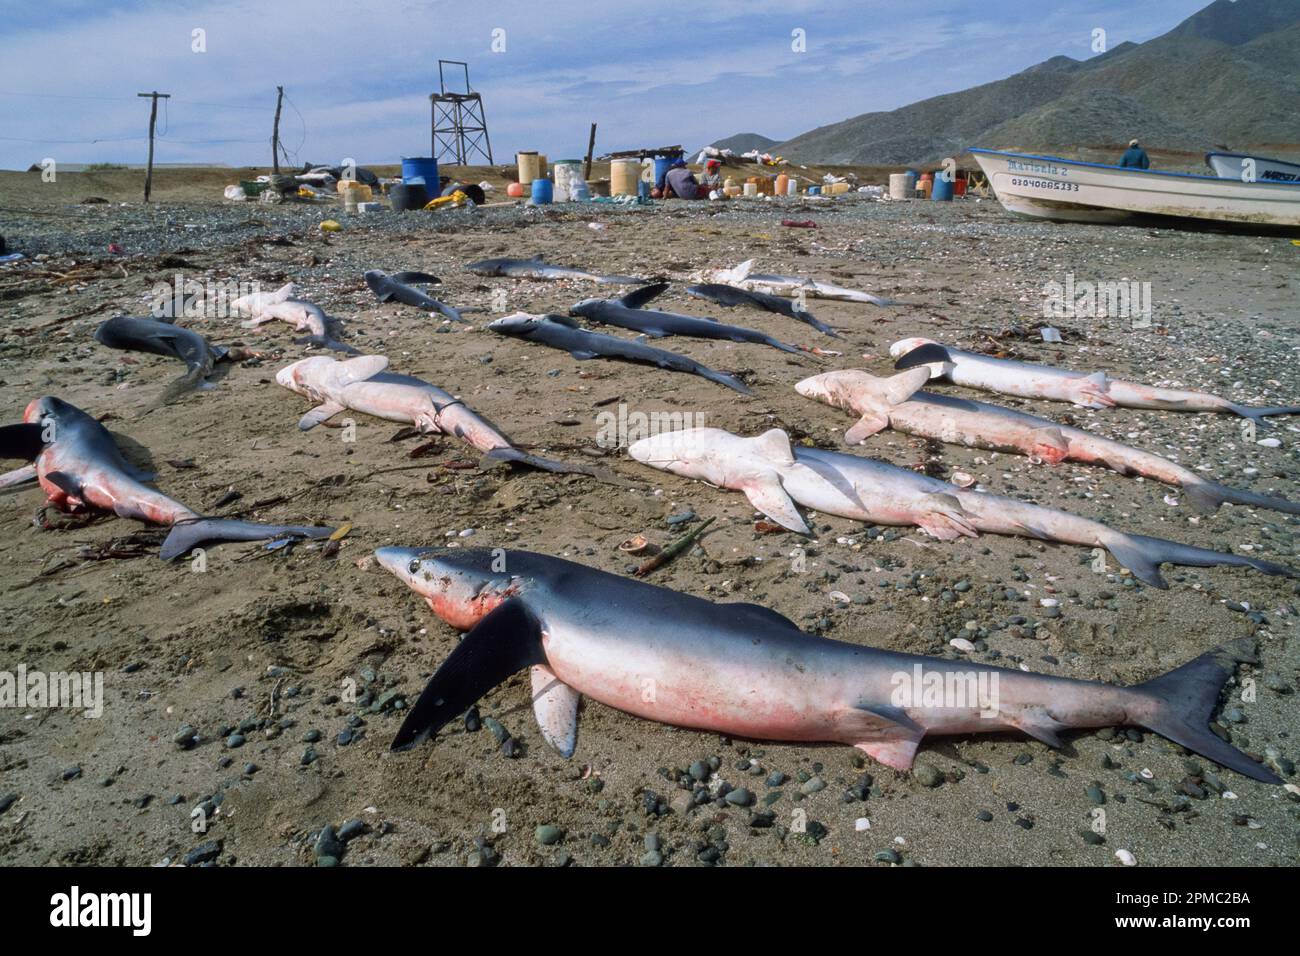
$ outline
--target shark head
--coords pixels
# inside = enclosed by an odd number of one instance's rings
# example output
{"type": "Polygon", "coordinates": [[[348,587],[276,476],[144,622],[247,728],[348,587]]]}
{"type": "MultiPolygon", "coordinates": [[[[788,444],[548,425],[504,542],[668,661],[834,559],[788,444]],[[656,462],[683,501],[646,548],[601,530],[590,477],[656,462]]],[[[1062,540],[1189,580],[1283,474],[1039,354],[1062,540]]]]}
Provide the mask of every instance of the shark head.
{"type": "Polygon", "coordinates": [[[545,320],[545,316],[523,312],[517,312],[495,320],[488,324],[487,328],[500,334],[512,336],[525,336],[534,330],[545,320]]]}
{"type": "Polygon", "coordinates": [[[521,589],[521,580],[507,571],[509,552],[499,550],[384,547],[376,550],[375,557],[379,564],[424,598],[433,612],[448,624],[461,630],[469,630],[494,609],[521,589]]]}
{"type": "Polygon", "coordinates": [[[885,412],[908,399],[929,380],[929,368],[921,367],[886,377],[879,377],[861,370],[843,370],[824,373],[799,381],[794,387],[800,395],[837,407],[863,412],[871,410],[885,412]]]}
{"type": "Polygon", "coordinates": [[[351,383],[369,378],[385,369],[389,360],[384,356],[359,356],[343,361],[325,356],[314,356],[297,361],[279,370],[276,375],[277,384],[317,402],[326,400],[330,394],[351,383]]]}
{"type": "Polygon", "coordinates": [[[788,437],[781,429],[772,429],[754,438],[740,437],[718,428],[696,428],[663,433],[636,441],[627,451],[637,461],[681,476],[705,481],[717,486],[744,492],[755,508],[790,530],[806,534],[809,530],[796,505],[782,487],[782,475],[797,464],[788,437]]]}
{"type": "Polygon", "coordinates": [[[855,412],[863,417],[845,436],[850,444],[858,444],[877,431],[888,426],[890,415],[894,407],[906,401],[930,379],[930,370],[926,365],[883,378],[861,370],[844,370],[825,373],[802,380],[794,387],[800,395],[855,412]]]}
{"type": "Polygon", "coordinates": [[[51,429],[51,438],[47,439],[48,445],[61,427],[79,417],[84,418],[88,417],[84,411],[55,396],[45,396],[31,401],[24,410],[23,421],[29,424],[40,424],[51,429]]]}
{"type": "Polygon", "coordinates": [[[591,314],[598,306],[606,301],[600,298],[593,297],[582,300],[570,307],[569,314],[575,316],[590,317],[591,314]]]}
{"type": "Polygon", "coordinates": [[[662,432],[639,440],[629,445],[628,454],[638,462],[685,477],[705,481],[720,487],[728,487],[729,466],[734,457],[731,453],[732,448],[739,439],[724,430],[715,428],[692,428],[662,432]]]}

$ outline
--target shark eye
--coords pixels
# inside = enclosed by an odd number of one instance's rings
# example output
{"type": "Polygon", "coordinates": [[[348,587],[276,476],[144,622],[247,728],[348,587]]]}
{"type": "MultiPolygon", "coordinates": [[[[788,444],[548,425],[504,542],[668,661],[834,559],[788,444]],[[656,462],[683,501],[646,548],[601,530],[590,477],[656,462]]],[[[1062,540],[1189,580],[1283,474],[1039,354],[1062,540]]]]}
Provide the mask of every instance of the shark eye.
{"type": "Polygon", "coordinates": [[[418,559],[412,559],[408,565],[408,572],[414,575],[418,573],[420,568],[420,560],[418,559]]]}

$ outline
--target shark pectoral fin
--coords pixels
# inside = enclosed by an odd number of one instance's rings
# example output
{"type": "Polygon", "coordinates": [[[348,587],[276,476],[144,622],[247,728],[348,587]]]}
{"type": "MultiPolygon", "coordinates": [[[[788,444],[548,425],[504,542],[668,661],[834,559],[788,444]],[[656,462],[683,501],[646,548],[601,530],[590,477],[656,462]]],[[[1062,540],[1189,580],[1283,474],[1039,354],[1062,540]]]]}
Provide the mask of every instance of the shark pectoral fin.
{"type": "Polygon", "coordinates": [[[544,739],[556,749],[566,759],[572,757],[576,747],[577,711],[581,695],[573,688],[559,680],[546,665],[534,665],[530,673],[534,714],[544,739]]]}
{"type": "Polygon", "coordinates": [[[784,489],[774,472],[751,479],[741,488],[754,508],[787,529],[802,534],[809,534],[810,530],[798,510],[797,506],[784,489]]]}
{"type": "Polygon", "coordinates": [[[0,458],[33,461],[38,457],[45,446],[43,438],[44,427],[38,423],[20,423],[0,427],[0,458]]]}
{"type": "Polygon", "coordinates": [[[781,465],[793,465],[795,461],[788,436],[783,430],[774,428],[767,431],[752,440],[757,451],[766,458],[781,465]]]}
{"type": "Polygon", "coordinates": [[[925,496],[919,504],[923,510],[915,519],[918,526],[927,533],[939,540],[955,540],[961,537],[978,537],[978,532],[957,498],[948,494],[937,493],[925,496]]]}
{"type": "Polygon", "coordinates": [[[885,396],[890,405],[897,405],[907,400],[930,380],[930,372],[928,365],[901,372],[887,378],[885,396]]]}
{"type": "Polygon", "coordinates": [[[1033,442],[1033,454],[1049,464],[1056,464],[1064,460],[1069,454],[1069,443],[1058,427],[1042,427],[1034,430],[1032,434],[1033,442]]]}
{"type": "Polygon", "coordinates": [[[862,444],[871,436],[887,427],[889,423],[888,418],[882,415],[869,413],[862,416],[860,420],[845,433],[845,442],[851,445],[862,444]]]}
{"type": "Polygon", "coordinates": [[[1116,403],[1107,393],[1110,381],[1104,372],[1099,372],[1078,379],[1080,396],[1073,402],[1084,407],[1101,408],[1108,408],[1115,407],[1116,403]]]}
{"type": "Polygon", "coordinates": [[[67,495],[80,500],[84,500],[82,483],[73,476],[67,473],[59,471],[53,471],[43,474],[43,479],[54,485],[67,495]]]}
{"type": "Polygon", "coordinates": [[[569,354],[574,358],[581,361],[593,359],[599,357],[599,353],[588,350],[578,349],[573,349],[569,354]]]}
{"type": "Polygon", "coordinates": [[[298,423],[299,430],[307,431],[324,422],[345,410],[345,406],[334,402],[327,401],[314,408],[301,417],[298,423]]]}
{"type": "Polygon", "coordinates": [[[523,668],[545,663],[541,625],[519,598],[512,598],[503,603],[485,617],[467,634],[433,675],[400,728],[391,745],[392,750],[406,749],[428,738],[475,703],[483,695],[523,668]]]}
{"type": "Polygon", "coordinates": [[[633,309],[639,309],[645,304],[662,294],[670,285],[666,282],[660,282],[638,288],[621,297],[618,301],[628,308],[633,309]]]}
{"type": "Polygon", "coordinates": [[[852,723],[851,732],[858,738],[854,745],[882,764],[901,771],[910,770],[918,747],[925,734],[925,730],[900,709],[891,707],[860,707],[855,707],[847,719],[852,723]]]}
{"type": "Polygon", "coordinates": [[[1015,713],[1000,712],[1000,717],[1008,723],[1028,735],[1053,748],[1058,748],[1063,745],[1059,737],[1059,731],[1068,729],[1068,725],[1062,723],[1053,718],[1043,707],[1027,707],[1015,713]]]}

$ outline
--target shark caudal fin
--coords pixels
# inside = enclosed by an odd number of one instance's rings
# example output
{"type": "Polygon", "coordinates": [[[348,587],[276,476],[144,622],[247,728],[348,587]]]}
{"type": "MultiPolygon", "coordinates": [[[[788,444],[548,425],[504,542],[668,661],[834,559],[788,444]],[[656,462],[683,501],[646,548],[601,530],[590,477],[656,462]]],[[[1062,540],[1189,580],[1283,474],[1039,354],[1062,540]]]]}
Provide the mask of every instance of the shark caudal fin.
{"type": "Polygon", "coordinates": [[[203,389],[211,389],[216,387],[206,382],[206,376],[212,371],[212,358],[210,355],[207,362],[190,370],[184,375],[168,384],[159,397],[159,403],[164,405],[173,403],[193,391],[203,389]]]}
{"type": "Polygon", "coordinates": [[[895,363],[894,368],[898,370],[904,370],[934,363],[952,363],[952,358],[946,346],[931,342],[920,346],[902,355],[895,363]]]}
{"type": "Polygon", "coordinates": [[[1209,724],[1224,684],[1233,673],[1238,662],[1255,663],[1254,642],[1249,638],[1242,638],[1219,647],[1159,677],[1127,689],[1140,695],[1145,705],[1129,710],[1130,715],[1135,722],[1186,748],[1255,780],[1277,785],[1284,782],[1279,776],[1209,730],[1209,724]]]}
{"type": "Polygon", "coordinates": [[[1118,561],[1144,583],[1163,589],[1169,587],[1160,573],[1160,565],[1165,563],[1194,567],[1233,566],[1238,567],[1249,567],[1270,575],[1295,577],[1300,576],[1294,569],[1255,558],[1191,546],[1155,537],[1119,532],[1111,530],[1102,543],[1118,561]]]}
{"type": "Polygon", "coordinates": [[[406,749],[427,739],[458,715],[464,712],[486,693],[525,667],[546,664],[540,625],[520,599],[512,598],[501,604],[470,630],[433,675],[398,731],[391,745],[392,750],[406,749]]]}
{"type": "Polygon", "coordinates": [[[258,541],[284,537],[307,538],[317,538],[326,537],[334,533],[335,529],[328,527],[288,526],[225,519],[204,518],[195,520],[179,522],[173,525],[160,550],[159,558],[170,561],[205,543],[229,541],[258,541]]]}
{"type": "Polygon", "coordinates": [[[327,336],[310,335],[298,338],[293,340],[294,344],[302,344],[315,346],[352,355],[361,355],[358,349],[327,336]]]}
{"type": "Polygon", "coordinates": [[[1224,502],[1267,509],[1292,514],[1300,514],[1300,503],[1288,499],[1263,495],[1243,489],[1239,489],[1209,481],[1199,481],[1193,484],[1183,485],[1183,492],[1193,506],[1204,513],[1214,514],[1224,502]]]}
{"type": "Polygon", "coordinates": [[[1300,407],[1281,406],[1277,407],[1255,407],[1230,404],[1229,409],[1238,415],[1252,420],[1258,424],[1267,427],[1274,427],[1274,423],[1266,420],[1270,416],[1291,415],[1300,414],[1300,407]]]}
{"type": "Polygon", "coordinates": [[[45,447],[44,426],[38,423],[19,423],[0,427],[0,459],[13,459],[29,461],[35,461],[45,447]]]}
{"type": "Polygon", "coordinates": [[[730,375],[715,370],[695,362],[695,372],[701,376],[716,383],[727,387],[743,395],[753,395],[752,390],[740,380],[730,375]]]}
{"type": "Polygon", "coordinates": [[[591,477],[603,482],[624,487],[634,487],[633,483],[620,478],[608,469],[600,466],[565,462],[531,454],[513,447],[491,449],[483,455],[486,461],[511,463],[557,474],[579,474],[591,477]]]}

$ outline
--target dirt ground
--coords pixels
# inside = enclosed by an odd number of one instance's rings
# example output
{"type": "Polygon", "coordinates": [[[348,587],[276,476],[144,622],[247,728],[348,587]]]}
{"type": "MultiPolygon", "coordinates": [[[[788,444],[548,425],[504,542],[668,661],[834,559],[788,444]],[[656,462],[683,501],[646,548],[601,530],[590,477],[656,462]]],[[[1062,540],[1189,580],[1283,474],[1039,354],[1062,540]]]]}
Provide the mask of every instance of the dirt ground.
{"type": "MultiPolygon", "coordinates": [[[[909,527],[884,533],[819,515],[815,537],[758,533],[744,496],[647,469],[598,442],[603,412],[687,412],[742,435],[782,426],[794,440],[837,449],[852,417],[796,395],[796,380],[834,367],[887,371],[889,343],[911,334],[1263,405],[1296,404],[1300,248],[1285,239],[1017,222],[991,200],[951,203],[789,202],[565,207],[346,218],[339,209],[223,207],[215,201],[231,170],[174,185],[160,181],[155,210],[139,209],[136,173],[67,175],[58,192],[42,193],[30,173],[0,176],[0,228],[11,246],[82,250],[0,268],[0,410],[14,423],[32,398],[55,394],[99,416],[165,493],[205,513],[247,512],[260,521],[352,525],[336,556],[314,543],[274,552],[238,543],[209,549],[206,571],[160,561],[142,526],[121,519],[33,524],[44,495],[32,485],[0,493],[0,670],[103,671],[104,716],[49,709],[0,709],[0,863],[314,865],[321,828],[350,822],[342,864],[1117,865],[1124,849],[1141,865],[1295,865],[1299,845],[1296,582],[1247,570],[1165,568],[1169,590],[1143,587],[1079,549],[993,536],[942,544],[909,527]],[[567,762],[540,739],[522,672],[479,702],[522,746],[503,748],[490,728],[467,732],[460,721],[412,753],[387,750],[404,710],[458,639],[414,594],[366,558],[388,544],[526,548],[625,574],[630,563],[617,544],[640,532],[661,545],[680,531],[664,519],[687,510],[717,519],[696,548],[653,575],[652,583],[717,600],[758,602],[835,639],[950,658],[959,633],[980,638],[971,660],[1126,685],[1156,676],[1230,638],[1255,635],[1261,659],[1228,688],[1220,723],[1236,745],[1282,769],[1293,789],[1256,784],[1145,732],[1070,732],[1061,751],[1017,735],[925,740],[913,774],[890,771],[848,747],[758,743],[651,723],[585,700],[575,756],[567,762]],[[297,284],[342,323],[348,343],[451,391],[535,453],[605,464],[634,485],[624,489],[577,476],[461,467],[478,457],[457,439],[395,439],[399,426],[356,415],[351,429],[296,430],[310,403],[275,384],[274,371],[309,352],[283,323],[250,333],[229,317],[188,322],[215,343],[263,349],[264,359],[220,368],[213,389],[161,406],[156,397],[183,369],[173,359],[107,350],[92,339],[97,323],[116,313],[145,314],[150,288],[180,272],[188,278],[297,284]],[[758,345],[673,338],[656,343],[746,379],[756,394],[747,398],[692,375],[570,355],[495,335],[483,327],[501,311],[562,311],[600,286],[476,277],[460,268],[478,257],[535,255],[600,271],[674,278],[660,308],[708,315],[842,355],[791,355],[758,345]],[[810,300],[815,315],[844,332],[839,342],[774,313],[722,309],[683,293],[692,272],[755,257],[763,271],[812,275],[901,300],[896,308],[810,300]],[[1126,318],[1061,318],[1062,344],[1046,346],[1037,334],[1046,282],[1149,281],[1153,327],[1135,330],[1126,318]],[[377,304],[360,279],[366,268],[435,272],[446,302],[485,310],[456,327],[407,306],[377,304]],[[685,808],[678,778],[713,757],[717,779],[755,792],[759,806],[685,808]],[[124,235],[122,256],[77,237],[92,229],[124,235]],[[222,214],[252,223],[233,242],[207,225],[222,214]],[[817,221],[817,229],[783,228],[784,218],[817,221]],[[327,214],[344,223],[338,234],[318,229],[327,214]]],[[[1023,458],[931,444],[883,431],[857,452],[946,477],[968,471],[983,488],[1094,517],[1122,529],[1300,566],[1294,517],[1239,507],[1198,518],[1173,488],[1085,466],[1037,466],[1023,458]]],[[[1297,420],[1250,437],[1237,419],[1005,401],[1173,457],[1227,483],[1296,498],[1297,420]]]]}

